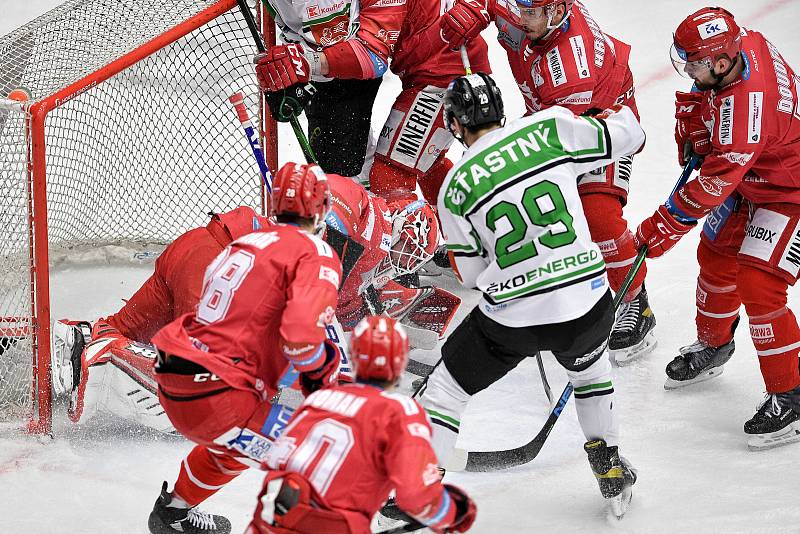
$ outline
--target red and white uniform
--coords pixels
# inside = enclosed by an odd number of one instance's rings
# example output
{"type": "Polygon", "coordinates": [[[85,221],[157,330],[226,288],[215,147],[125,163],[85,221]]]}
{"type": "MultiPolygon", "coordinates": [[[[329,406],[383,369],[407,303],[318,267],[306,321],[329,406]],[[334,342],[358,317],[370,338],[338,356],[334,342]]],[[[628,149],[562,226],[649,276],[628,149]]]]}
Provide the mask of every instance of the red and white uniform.
{"type": "MultiPolygon", "coordinates": [[[[439,187],[451,165],[444,157],[454,139],[445,126],[443,116],[443,99],[445,90],[452,79],[464,75],[465,71],[459,51],[454,51],[439,37],[438,21],[441,15],[452,6],[452,0],[406,0],[407,10],[391,65],[392,70],[400,77],[403,86],[381,131],[376,150],[375,161],[370,176],[371,191],[386,198],[414,195],[417,179],[424,198],[432,205],[436,204],[439,187]]],[[[473,71],[490,73],[487,44],[480,36],[467,42],[466,47],[473,71]]]]}
{"type": "Polygon", "coordinates": [[[92,329],[91,340],[81,357],[81,380],[76,389],[77,394],[68,407],[68,417],[75,423],[86,423],[98,412],[107,412],[122,418],[134,421],[163,432],[173,432],[173,428],[157,401],[157,387],[153,371],[155,353],[149,345],[152,337],[158,330],[178,317],[194,310],[200,297],[205,269],[232,240],[271,224],[267,218],[258,215],[249,207],[243,206],[226,213],[212,215],[210,222],[206,226],[190,230],[180,236],[167,247],[155,262],[154,272],[117,313],[96,322],[92,329]],[[134,396],[129,393],[133,390],[139,390],[134,396]]]}
{"type": "MultiPolygon", "coordinates": [[[[634,80],[628,64],[630,46],[603,32],[581,2],[574,2],[569,18],[543,42],[531,43],[520,24],[520,15],[515,0],[488,0],[488,10],[498,29],[498,41],[507,53],[510,66],[525,101],[528,114],[557,105],[566,107],[578,115],[592,108],[606,109],[615,104],[625,104],[638,116],[634,94],[634,80]]],[[[615,292],[619,289],[637,253],[621,209],[627,201],[632,158],[624,158],[619,162],[579,177],[579,191],[593,240],[600,248],[607,265],[610,285],[615,292]]],[[[644,281],[647,268],[643,265],[633,282],[626,298],[630,299],[637,294],[644,281]]]]}
{"type": "Polygon", "coordinates": [[[699,177],[680,189],[670,201],[675,212],[693,218],[707,217],[698,254],[701,269],[697,289],[697,323],[699,340],[718,347],[732,338],[731,328],[738,315],[739,306],[744,303],[750,322],[750,330],[768,392],[780,393],[800,385],[798,366],[800,334],[794,314],[787,307],[787,286],[796,282],[800,268],[800,99],[798,93],[800,80],[773,45],[757,32],[743,29],[740,47],[746,68],[739,79],[720,90],[706,92],[707,101],[703,109],[703,120],[710,129],[712,150],[703,162],[699,177]]]}
{"type": "Polygon", "coordinates": [[[310,514],[296,530],[304,532],[325,532],[329,534],[368,534],[371,519],[387,499],[391,490],[395,488],[397,505],[423,523],[432,527],[451,524],[456,515],[456,506],[440,481],[436,457],[430,444],[431,427],[424,411],[414,399],[365,384],[354,384],[321,390],[308,397],[284,433],[267,455],[266,468],[273,470],[267,478],[249,533],[287,532],[273,527],[263,498],[270,481],[288,472],[300,473],[324,500],[326,508],[343,515],[348,526],[337,531],[314,529],[314,514],[310,514]]]}
{"type": "Polygon", "coordinates": [[[235,241],[222,252],[207,269],[203,293],[195,313],[185,314],[166,326],[153,337],[153,342],[166,356],[156,369],[160,401],[178,431],[198,444],[182,465],[175,492],[192,506],[201,502],[246,468],[249,460],[260,461],[276,436],[284,426],[291,411],[269,401],[283,387],[290,385],[299,373],[311,372],[323,366],[326,360],[325,327],[333,316],[341,274],[339,259],[329,246],[320,239],[289,225],[275,225],[264,231],[251,233],[235,241]]]}
{"type": "Polygon", "coordinates": [[[149,343],[153,335],[164,326],[179,316],[193,311],[200,297],[205,269],[218,254],[232,241],[242,236],[271,224],[267,218],[256,214],[251,207],[241,206],[229,212],[212,215],[210,222],[205,226],[189,230],[174,240],[156,260],[153,274],[126,303],[118,312],[103,320],[118,330],[125,337],[143,343],[149,343]]]}
{"type": "Polygon", "coordinates": [[[394,49],[406,11],[405,0],[361,0],[350,2],[342,0],[314,0],[310,2],[290,2],[286,0],[268,0],[265,4],[282,33],[282,39],[286,42],[299,42],[315,50],[324,50],[330,70],[327,76],[313,76],[314,81],[324,81],[336,78],[349,78],[366,79],[382,77],[388,67],[388,61],[394,49]]]}

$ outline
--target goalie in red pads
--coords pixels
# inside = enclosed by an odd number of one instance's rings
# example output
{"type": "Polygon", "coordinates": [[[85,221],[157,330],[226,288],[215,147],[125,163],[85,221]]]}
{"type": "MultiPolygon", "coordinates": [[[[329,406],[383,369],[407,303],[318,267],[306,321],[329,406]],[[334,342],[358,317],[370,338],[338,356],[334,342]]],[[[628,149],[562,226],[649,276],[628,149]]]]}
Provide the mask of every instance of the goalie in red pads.
{"type": "Polygon", "coordinates": [[[430,444],[431,427],[423,410],[416,401],[393,390],[408,361],[408,341],[403,327],[391,318],[371,316],[361,321],[354,330],[351,346],[357,383],[317,391],[306,400],[266,457],[266,467],[272,470],[266,477],[253,520],[246,534],[312,534],[368,534],[371,519],[388,497],[391,490],[396,489],[397,503],[413,517],[435,532],[466,532],[473,524],[476,513],[475,503],[459,488],[441,483],[436,457],[430,444]]]}
{"type": "Polygon", "coordinates": [[[148,522],[151,533],[158,534],[196,530],[208,533],[229,533],[231,524],[225,518],[196,512],[195,507],[252,465],[258,465],[284,427],[292,411],[273,402],[279,390],[298,379],[306,395],[334,381],[340,354],[326,338],[325,328],[333,317],[341,275],[340,261],[332,248],[313,234],[321,231],[331,201],[326,176],[317,166],[287,164],[276,174],[273,193],[273,210],[278,223],[263,231],[251,233],[231,243],[207,268],[203,292],[195,312],[183,315],[159,331],[152,339],[159,352],[155,368],[161,404],[178,432],[198,444],[183,462],[173,493],[166,492],[166,481],[148,522]]]}

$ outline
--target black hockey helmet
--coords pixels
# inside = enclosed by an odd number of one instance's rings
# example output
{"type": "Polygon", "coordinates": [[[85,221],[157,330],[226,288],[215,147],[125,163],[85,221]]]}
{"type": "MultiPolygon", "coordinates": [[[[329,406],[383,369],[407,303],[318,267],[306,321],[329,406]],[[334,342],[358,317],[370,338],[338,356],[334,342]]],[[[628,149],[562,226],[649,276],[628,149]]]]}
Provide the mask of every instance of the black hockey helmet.
{"type": "Polygon", "coordinates": [[[502,122],[504,115],[504,108],[501,93],[493,79],[487,74],[481,72],[460,77],[452,81],[448,87],[444,99],[445,119],[447,128],[453,133],[451,129],[454,117],[463,127],[476,128],[486,124],[502,122]]]}

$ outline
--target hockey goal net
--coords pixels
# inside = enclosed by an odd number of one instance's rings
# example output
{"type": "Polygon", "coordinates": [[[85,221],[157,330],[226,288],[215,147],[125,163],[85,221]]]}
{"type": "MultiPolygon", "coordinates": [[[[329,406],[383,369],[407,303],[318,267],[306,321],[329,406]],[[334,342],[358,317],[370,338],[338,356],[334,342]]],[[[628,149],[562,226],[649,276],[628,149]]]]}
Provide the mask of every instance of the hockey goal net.
{"type": "MultiPolygon", "coordinates": [[[[263,117],[251,61],[256,49],[235,0],[71,0],[0,39],[0,421],[27,421],[30,432],[49,432],[51,426],[50,361],[50,289],[49,257],[74,247],[95,247],[118,243],[167,243],[187,229],[206,224],[209,211],[223,211],[244,204],[263,210],[263,194],[257,169],[228,97],[241,90],[253,116],[263,117]],[[32,95],[26,103],[13,100],[22,87],[32,95]]],[[[266,143],[265,152],[275,164],[274,144],[266,143]]]]}

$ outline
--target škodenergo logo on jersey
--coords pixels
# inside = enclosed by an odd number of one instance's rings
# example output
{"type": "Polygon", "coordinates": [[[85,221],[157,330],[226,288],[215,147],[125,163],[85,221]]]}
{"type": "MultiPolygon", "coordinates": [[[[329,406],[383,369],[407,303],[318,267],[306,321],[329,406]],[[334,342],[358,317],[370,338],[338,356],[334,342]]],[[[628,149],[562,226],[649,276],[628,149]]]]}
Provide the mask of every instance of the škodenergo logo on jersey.
{"type": "Polygon", "coordinates": [[[593,249],[588,251],[582,252],[572,256],[566,256],[540,266],[528,272],[517,275],[512,278],[499,283],[493,283],[488,286],[486,290],[486,294],[491,295],[519,288],[527,285],[531,282],[537,281],[550,275],[582,266],[599,260],[600,256],[597,250],[593,249]]]}

